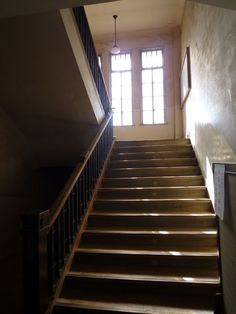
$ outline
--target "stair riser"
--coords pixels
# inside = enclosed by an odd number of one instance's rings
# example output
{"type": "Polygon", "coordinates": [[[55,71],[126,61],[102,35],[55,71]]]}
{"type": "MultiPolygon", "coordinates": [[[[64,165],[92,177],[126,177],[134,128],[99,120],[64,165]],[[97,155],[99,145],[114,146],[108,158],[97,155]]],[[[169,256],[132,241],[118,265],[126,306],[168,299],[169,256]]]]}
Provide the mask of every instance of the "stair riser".
{"type": "Polygon", "coordinates": [[[210,296],[214,294],[218,291],[218,286],[214,285],[199,284],[194,286],[190,284],[172,283],[148,282],[138,281],[133,282],[126,280],[115,280],[79,278],[74,279],[66,278],[64,284],[64,288],[60,297],[70,297],[74,298],[79,297],[87,300],[114,301],[119,301],[121,298],[127,302],[131,302],[139,300],[139,298],[146,303],[145,300],[150,304],[155,304],[157,296],[163,296],[167,294],[171,297],[182,296],[190,296],[194,294],[199,296],[203,296],[207,295],[210,296]]]}
{"type": "Polygon", "coordinates": [[[120,148],[115,147],[113,150],[113,154],[120,153],[125,153],[136,152],[134,153],[141,152],[157,152],[172,151],[176,152],[187,151],[193,151],[193,150],[191,145],[185,145],[179,146],[181,145],[177,145],[171,144],[173,145],[150,145],[131,147],[118,147],[120,148]]]}
{"type": "Polygon", "coordinates": [[[109,163],[108,168],[126,168],[145,167],[159,167],[178,166],[195,166],[198,164],[196,159],[194,158],[180,158],[178,159],[168,159],[150,160],[126,161],[114,161],[109,163]]]}
{"type": "Polygon", "coordinates": [[[95,272],[106,273],[127,274],[149,275],[164,276],[170,274],[170,268],[171,270],[171,275],[178,277],[194,277],[196,276],[217,277],[218,271],[218,257],[201,257],[167,256],[136,255],[128,254],[101,254],[77,253],[74,258],[71,269],[72,271],[95,272]]]}
{"type": "Polygon", "coordinates": [[[102,182],[102,187],[114,188],[117,187],[117,188],[122,187],[167,187],[188,186],[200,186],[204,185],[204,181],[202,177],[201,176],[193,177],[189,176],[190,177],[173,177],[167,178],[169,177],[149,178],[120,178],[112,179],[104,178],[102,182]]]}
{"type": "Polygon", "coordinates": [[[123,199],[127,198],[130,199],[159,199],[182,198],[189,199],[194,198],[204,198],[208,197],[208,194],[206,188],[201,188],[183,189],[179,188],[177,189],[173,189],[169,188],[171,189],[160,189],[152,190],[154,189],[146,190],[148,189],[144,190],[139,189],[135,190],[131,190],[127,189],[123,190],[113,189],[114,190],[106,189],[100,189],[98,192],[98,200],[99,198],[110,199],[118,199],[116,198],[123,199]]]}
{"type": "Polygon", "coordinates": [[[141,141],[143,140],[135,141],[118,141],[115,143],[115,147],[124,147],[139,146],[156,145],[178,145],[182,146],[183,145],[187,145],[191,144],[189,139],[181,139],[175,140],[169,139],[171,140],[147,140],[141,141]]]}
{"type": "Polygon", "coordinates": [[[171,167],[167,168],[163,167],[145,168],[136,168],[138,169],[132,168],[120,168],[108,169],[105,174],[105,177],[113,178],[114,177],[138,177],[159,176],[176,176],[181,175],[179,176],[190,175],[200,175],[200,169],[197,167],[193,167],[189,166],[191,167],[171,167]]]}
{"type": "Polygon", "coordinates": [[[165,213],[166,211],[175,213],[178,212],[187,212],[189,213],[198,211],[199,212],[212,212],[212,203],[208,200],[204,201],[194,200],[150,200],[146,201],[138,200],[125,200],[121,201],[117,200],[118,201],[112,200],[96,200],[94,206],[94,210],[104,210],[106,211],[126,213],[132,212],[165,213]]]}
{"type": "Polygon", "coordinates": [[[145,160],[153,159],[172,158],[195,158],[195,155],[193,151],[188,151],[190,150],[184,151],[172,151],[152,152],[141,152],[125,153],[121,153],[117,152],[112,154],[110,159],[111,161],[120,160],[130,160],[147,159],[145,160]]]}
{"type": "Polygon", "coordinates": [[[141,217],[127,216],[118,217],[108,216],[90,215],[89,218],[87,227],[90,229],[94,228],[97,229],[107,229],[132,230],[165,230],[168,228],[173,228],[177,230],[184,230],[210,228],[216,228],[216,221],[214,217],[177,217],[173,216],[167,217],[139,216],[141,217]]]}
{"type": "Polygon", "coordinates": [[[88,248],[127,249],[146,250],[144,249],[161,250],[169,250],[174,251],[182,249],[186,249],[192,251],[199,249],[203,250],[209,248],[209,247],[214,248],[217,246],[217,240],[215,235],[180,235],[160,234],[156,235],[152,234],[147,235],[139,234],[114,234],[110,233],[106,234],[92,233],[84,233],[82,239],[81,248],[88,248]]]}

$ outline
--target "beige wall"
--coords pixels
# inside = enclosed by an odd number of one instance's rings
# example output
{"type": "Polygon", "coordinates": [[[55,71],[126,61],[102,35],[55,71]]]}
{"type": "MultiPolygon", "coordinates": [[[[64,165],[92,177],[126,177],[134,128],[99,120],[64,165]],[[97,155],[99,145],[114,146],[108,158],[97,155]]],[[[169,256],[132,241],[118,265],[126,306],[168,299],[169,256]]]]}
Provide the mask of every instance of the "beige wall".
{"type": "MultiPolygon", "coordinates": [[[[169,139],[182,137],[182,124],[180,107],[179,102],[179,74],[180,60],[179,56],[180,50],[180,38],[179,29],[177,28],[173,30],[162,30],[161,32],[153,31],[148,31],[136,33],[119,34],[119,46],[124,50],[131,50],[132,55],[133,67],[132,79],[133,83],[133,117],[134,125],[127,127],[114,127],[114,134],[118,140],[157,139],[169,139]],[[141,123],[141,105],[140,56],[140,50],[144,48],[162,48],[164,52],[164,56],[165,86],[166,124],[154,126],[143,126],[141,123]]],[[[94,38],[98,52],[102,55],[102,66],[106,82],[109,90],[110,90],[110,54],[109,52],[112,45],[113,38],[107,37],[94,38]]]]}
{"type": "MultiPolygon", "coordinates": [[[[192,79],[192,89],[183,111],[184,115],[184,123],[185,135],[190,137],[205,177],[212,199],[214,198],[212,171],[212,163],[217,161],[234,162],[236,161],[236,87],[236,12],[220,8],[187,2],[184,15],[182,33],[182,59],[184,54],[186,46],[190,46],[192,79]]],[[[235,314],[236,302],[235,296],[236,289],[236,204],[232,203],[230,223],[226,218],[220,222],[220,234],[223,277],[223,284],[227,314],[235,314]]],[[[230,189],[236,188],[235,181],[231,178],[231,185],[230,189]]]]}

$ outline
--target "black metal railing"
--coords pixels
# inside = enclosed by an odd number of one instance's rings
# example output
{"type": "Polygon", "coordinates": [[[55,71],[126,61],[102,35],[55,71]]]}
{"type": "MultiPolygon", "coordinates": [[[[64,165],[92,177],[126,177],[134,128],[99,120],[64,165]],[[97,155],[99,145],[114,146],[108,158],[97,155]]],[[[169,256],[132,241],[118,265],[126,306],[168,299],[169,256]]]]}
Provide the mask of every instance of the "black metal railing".
{"type": "Polygon", "coordinates": [[[104,110],[106,114],[111,110],[110,103],[108,95],[101,70],[99,66],[97,53],[96,52],[91,33],[86,15],[85,11],[83,7],[79,7],[73,9],[75,17],[79,30],[80,34],[84,47],[90,66],[94,79],[104,110]]]}
{"type": "Polygon", "coordinates": [[[83,158],[83,162],[79,163],[60,194],[51,209],[38,213],[28,213],[23,216],[24,259],[25,284],[25,313],[43,314],[49,305],[62,272],[70,255],[71,250],[79,230],[88,205],[91,199],[98,179],[104,164],[112,145],[113,138],[112,115],[111,112],[103,122],[101,126],[98,134],[90,148],[83,158]]]}

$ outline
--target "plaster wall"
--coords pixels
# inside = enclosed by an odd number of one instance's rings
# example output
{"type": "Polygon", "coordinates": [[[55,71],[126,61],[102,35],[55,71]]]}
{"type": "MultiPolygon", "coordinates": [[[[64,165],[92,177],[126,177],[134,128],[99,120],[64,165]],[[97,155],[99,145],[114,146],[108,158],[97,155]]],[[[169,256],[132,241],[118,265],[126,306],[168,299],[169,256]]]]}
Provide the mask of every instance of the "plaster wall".
{"type": "MultiPolygon", "coordinates": [[[[133,126],[123,127],[114,127],[114,136],[119,140],[157,139],[170,139],[182,137],[182,120],[179,97],[179,82],[180,60],[180,33],[178,27],[173,29],[154,30],[126,33],[119,34],[119,45],[123,51],[131,51],[132,57],[132,80],[133,92],[132,96],[133,108],[133,126]],[[153,126],[141,125],[141,75],[140,50],[149,48],[158,48],[163,49],[164,55],[164,75],[166,118],[166,123],[153,126]]],[[[94,39],[99,54],[102,55],[102,68],[109,92],[111,90],[110,73],[110,50],[113,44],[113,39],[109,36],[101,36],[94,39]]]]}
{"type": "Polygon", "coordinates": [[[21,213],[32,206],[32,171],[33,167],[32,158],[32,153],[24,137],[4,110],[0,106],[0,179],[0,245],[0,276],[1,280],[0,291],[0,307],[4,313],[23,313],[23,306],[22,302],[23,298],[22,291],[22,259],[21,252],[22,248],[21,237],[21,224],[20,217],[21,213]]]}
{"type": "MultiPolygon", "coordinates": [[[[236,162],[236,156],[236,69],[236,12],[233,11],[191,2],[187,2],[184,14],[182,29],[182,60],[184,55],[186,46],[190,46],[191,63],[192,89],[183,110],[185,136],[190,137],[206,180],[206,183],[212,199],[214,201],[213,177],[212,172],[212,164],[217,161],[226,162],[236,162]]],[[[236,289],[236,204],[231,190],[236,188],[236,181],[232,178],[227,178],[229,185],[225,185],[230,189],[225,193],[229,196],[230,208],[226,208],[225,218],[222,222],[220,219],[220,235],[222,266],[224,298],[227,314],[235,314],[236,302],[235,295],[236,289]]]]}
{"type": "Polygon", "coordinates": [[[70,8],[78,6],[82,6],[87,5],[98,3],[117,1],[118,0],[50,0],[52,1],[44,0],[34,0],[36,1],[28,0],[20,0],[22,1],[14,0],[10,0],[6,1],[0,1],[0,18],[12,17],[16,16],[29,14],[43,12],[53,11],[59,9],[70,8]]]}
{"type": "Polygon", "coordinates": [[[2,106],[27,139],[34,153],[39,166],[59,166],[77,163],[79,154],[87,148],[98,129],[99,124],[104,117],[104,113],[89,67],[75,23],[71,10],[63,10],[63,12],[56,11],[0,20],[0,34],[1,40],[0,63],[1,72],[0,81],[0,101],[2,106]]]}

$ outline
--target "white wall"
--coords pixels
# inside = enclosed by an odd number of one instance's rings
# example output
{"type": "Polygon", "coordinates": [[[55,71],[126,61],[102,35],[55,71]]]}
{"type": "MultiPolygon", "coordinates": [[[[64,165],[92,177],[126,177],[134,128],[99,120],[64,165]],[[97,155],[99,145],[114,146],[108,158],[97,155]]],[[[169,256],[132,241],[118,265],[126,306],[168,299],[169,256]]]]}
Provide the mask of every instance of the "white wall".
{"type": "MultiPolygon", "coordinates": [[[[127,127],[114,127],[114,134],[118,140],[156,139],[165,139],[182,138],[182,122],[179,98],[179,81],[180,55],[180,39],[179,28],[174,29],[164,30],[160,32],[154,30],[135,33],[136,32],[119,34],[119,46],[124,50],[130,50],[132,54],[133,70],[132,74],[133,86],[133,117],[134,125],[127,127]],[[141,83],[140,79],[141,75],[140,54],[141,49],[147,48],[161,48],[164,52],[165,89],[166,121],[164,125],[149,126],[141,124],[141,83]]],[[[105,79],[109,90],[110,90],[110,49],[112,46],[112,40],[109,36],[105,37],[95,38],[96,47],[99,54],[102,54],[102,66],[105,79]]]]}
{"type": "MultiPolygon", "coordinates": [[[[190,46],[192,79],[192,89],[188,99],[184,108],[184,131],[185,135],[190,137],[193,144],[210,192],[212,199],[214,199],[212,168],[211,170],[212,163],[217,161],[236,162],[236,138],[236,69],[236,12],[224,9],[198,4],[191,2],[187,2],[184,15],[182,31],[182,58],[183,58],[186,46],[190,46]]],[[[235,314],[236,302],[235,298],[236,290],[236,205],[232,203],[234,207],[232,208],[230,221],[226,218],[224,221],[220,221],[220,234],[223,278],[223,282],[227,314],[235,314]]],[[[234,181],[231,180],[234,187],[236,187],[234,181]]]]}

